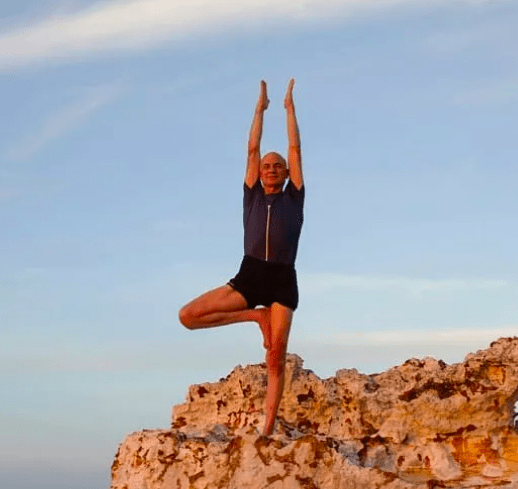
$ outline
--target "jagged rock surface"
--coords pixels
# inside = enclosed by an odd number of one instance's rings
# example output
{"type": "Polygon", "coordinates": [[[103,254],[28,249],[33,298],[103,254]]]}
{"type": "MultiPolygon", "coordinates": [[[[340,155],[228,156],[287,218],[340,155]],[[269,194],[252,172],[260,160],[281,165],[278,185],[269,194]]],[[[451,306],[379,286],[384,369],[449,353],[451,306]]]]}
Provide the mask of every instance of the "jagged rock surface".
{"type": "Polygon", "coordinates": [[[264,364],[236,368],[225,378],[217,382],[190,386],[186,402],[174,407],[172,425],[170,430],[147,430],[129,435],[119,448],[112,467],[112,489],[398,489],[467,488],[499,487],[518,489],[518,435],[514,428],[514,405],[518,396],[518,337],[496,340],[489,348],[467,356],[463,363],[449,365],[431,358],[409,360],[380,374],[364,375],[355,370],[339,370],[334,377],[322,379],[302,367],[302,359],[296,355],[288,355],[285,392],[279,410],[276,431],[272,437],[261,437],[259,431],[264,421],[266,369],[264,364]]]}

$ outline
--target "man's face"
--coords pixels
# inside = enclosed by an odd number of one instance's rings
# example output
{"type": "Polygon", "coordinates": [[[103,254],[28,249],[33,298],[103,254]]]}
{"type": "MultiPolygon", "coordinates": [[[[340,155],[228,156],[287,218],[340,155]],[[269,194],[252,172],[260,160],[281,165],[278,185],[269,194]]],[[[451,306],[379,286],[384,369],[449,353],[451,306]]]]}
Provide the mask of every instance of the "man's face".
{"type": "Polygon", "coordinates": [[[273,186],[282,186],[285,180],[288,176],[288,173],[285,161],[281,156],[275,153],[269,153],[263,157],[260,163],[260,178],[264,185],[273,186]]]}

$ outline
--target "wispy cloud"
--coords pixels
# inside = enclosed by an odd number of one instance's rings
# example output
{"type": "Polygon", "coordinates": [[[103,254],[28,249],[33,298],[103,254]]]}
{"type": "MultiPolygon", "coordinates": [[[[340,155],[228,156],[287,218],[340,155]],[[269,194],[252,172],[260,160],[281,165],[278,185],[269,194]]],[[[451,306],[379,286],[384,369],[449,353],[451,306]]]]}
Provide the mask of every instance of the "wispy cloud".
{"type": "Polygon", "coordinates": [[[424,40],[424,47],[429,50],[447,55],[448,54],[456,55],[461,52],[472,49],[479,46],[489,44],[498,45],[508,49],[510,44],[515,44],[516,40],[515,31],[515,18],[506,16],[498,19],[485,18],[483,23],[477,23],[473,26],[465,28],[459,28],[441,31],[434,34],[428,37],[424,40]]]}
{"type": "Polygon", "coordinates": [[[335,334],[310,334],[295,336],[291,342],[291,349],[300,353],[310,368],[320,369],[320,375],[332,375],[338,368],[356,368],[365,372],[380,372],[411,358],[433,357],[451,363],[460,362],[467,354],[488,348],[492,342],[502,337],[514,337],[518,335],[518,323],[478,329],[454,328],[447,330],[416,330],[366,331],[346,332],[335,334]]]}
{"type": "Polygon", "coordinates": [[[228,368],[229,360],[238,363],[252,359],[262,352],[259,330],[254,332],[252,341],[249,333],[252,327],[246,326],[232,332],[223,330],[206,332],[201,339],[187,333],[183,338],[175,338],[174,343],[170,338],[158,344],[150,341],[137,347],[126,344],[92,346],[87,354],[83,354],[85,345],[69,345],[67,349],[61,347],[47,348],[41,347],[27,348],[19,352],[0,351],[0,375],[36,372],[42,373],[53,372],[116,372],[131,371],[172,370],[176,369],[180,372],[187,369],[195,370],[228,368]],[[218,338],[217,342],[223,345],[233,341],[240,345],[239,351],[226,351],[222,348],[218,355],[214,354],[214,337],[218,338]],[[193,349],[194,347],[197,361],[192,363],[193,349]]]}
{"type": "Polygon", "coordinates": [[[366,332],[350,332],[333,335],[333,343],[352,344],[392,345],[407,346],[423,344],[424,345],[445,345],[450,346],[454,344],[459,345],[477,343],[487,344],[501,337],[512,337],[518,335],[518,325],[507,325],[502,327],[483,329],[462,329],[440,330],[421,330],[417,331],[407,330],[376,331],[366,332]]]}
{"type": "Polygon", "coordinates": [[[359,15],[374,14],[401,7],[426,7],[456,3],[477,5],[492,0],[464,0],[455,2],[443,0],[331,0],[324,2],[317,0],[308,0],[302,3],[297,0],[238,0],[234,1],[194,0],[187,2],[183,0],[128,0],[99,4],[79,12],[59,15],[8,31],[0,35],[0,71],[34,64],[42,61],[61,62],[75,60],[108,52],[148,50],[189,36],[208,35],[229,30],[247,32],[251,28],[277,23],[285,26],[318,22],[324,19],[353,18],[359,15]]]}
{"type": "Polygon", "coordinates": [[[74,129],[90,116],[92,113],[116,99],[121,93],[120,85],[114,84],[98,86],[88,90],[87,94],[70,104],[62,108],[57,112],[50,116],[32,133],[22,138],[3,154],[3,158],[10,160],[22,160],[28,158],[40,150],[52,141],[60,137],[74,129]]]}
{"type": "Polygon", "coordinates": [[[464,280],[450,279],[436,280],[416,278],[400,277],[383,277],[341,274],[333,272],[326,273],[300,273],[300,281],[307,290],[314,292],[323,292],[335,289],[364,290],[402,289],[413,292],[421,292],[443,290],[462,290],[483,289],[499,287],[507,285],[507,281],[497,280],[464,280]]]}
{"type": "Polygon", "coordinates": [[[452,98],[452,104],[457,105],[495,105],[508,104],[509,102],[518,100],[518,77],[515,78],[505,79],[489,82],[485,84],[464,89],[456,94],[452,98]]]}
{"type": "MultiPolygon", "coordinates": [[[[80,372],[174,370],[227,368],[229,364],[256,362],[262,353],[259,334],[249,327],[237,329],[204,332],[204,336],[196,339],[192,334],[176,339],[173,347],[167,343],[142,345],[137,348],[127,345],[108,346],[90,349],[88,355],[77,354],[78,346],[71,347],[69,351],[64,350],[26,351],[22,353],[4,353],[0,358],[0,375],[8,373],[49,372],[80,372]],[[231,337],[240,347],[231,353],[223,348],[218,354],[214,354],[214,342],[224,345],[231,337]],[[195,364],[191,363],[194,343],[199,361],[195,364]]],[[[369,355],[368,363],[374,364],[383,363],[387,365],[400,362],[412,357],[431,355],[437,358],[448,358],[453,356],[460,360],[466,353],[489,347],[490,343],[502,337],[513,337],[518,335],[518,324],[510,324],[492,328],[478,329],[454,328],[450,330],[401,330],[334,333],[295,334],[291,341],[290,351],[298,352],[308,359],[308,367],[313,368],[320,362],[343,359],[336,363],[336,368],[360,365],[363,369],[365,361],[369,355]],[[360,353],[355,365],[349,362],[360,353]]]]}

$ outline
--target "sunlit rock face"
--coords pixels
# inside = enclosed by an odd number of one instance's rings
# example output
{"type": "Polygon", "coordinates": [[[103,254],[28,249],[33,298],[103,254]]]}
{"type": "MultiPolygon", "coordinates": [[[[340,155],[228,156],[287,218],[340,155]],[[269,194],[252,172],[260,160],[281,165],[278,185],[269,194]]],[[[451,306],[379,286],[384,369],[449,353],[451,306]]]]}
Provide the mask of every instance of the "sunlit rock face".
{"type": "Polygon", "coordinates": [[[288,356],[286,385],[274,435],[267,438],[259,436],[264,417],[266,369],[264,364],[236,368],[225,378],[217,382],[190,386],[186,402],[173,408],[172,427],[168,430],[147,430],[129,435],[119,448],[112,467],[112,489],[408,489],[500,487],[518,489],[518,435],[513,427],[514,406],[518,393],[518,338],[503,338],[491,344],[490,348],[467,356],[463,363],[449,365],[431,358],[409,360],[380,374],[364,375],[355,370],[341,370],[333,377],[324,380],[302,367],[302,359],[294,354],[288,356]]]}

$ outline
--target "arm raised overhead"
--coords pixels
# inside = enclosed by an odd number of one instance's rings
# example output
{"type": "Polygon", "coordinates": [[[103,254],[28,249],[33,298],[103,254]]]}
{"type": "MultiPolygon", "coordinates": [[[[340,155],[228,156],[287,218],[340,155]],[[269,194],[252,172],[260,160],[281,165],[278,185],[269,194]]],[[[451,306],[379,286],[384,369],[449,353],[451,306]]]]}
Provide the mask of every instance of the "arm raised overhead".
{"type": "Polygon", "coordinates": [[[284,102],[284,105],[287,112],[288,151],[288,157],[289,177],[297,189],[301,189],[304,183],[303,180],[302,164],[300,138],[298,125],[295,113],[295,109],[293,99],[293,89],[295,80],[291,79],[288,86],[284,102]]]}
{"type": "Polygon", "coordinates": [[[262,134],[264,111],[268,108],[269,102],[267,95],[267,90],[266,83],[263,79],[260,84],[260,93],[253,119],[248,142],[248,155],[247,166],[245,176],[245,183],[250,189],[256,183],[259,177],[259,169],[261,156],[260,153],[260,145],[262,134]]]}

